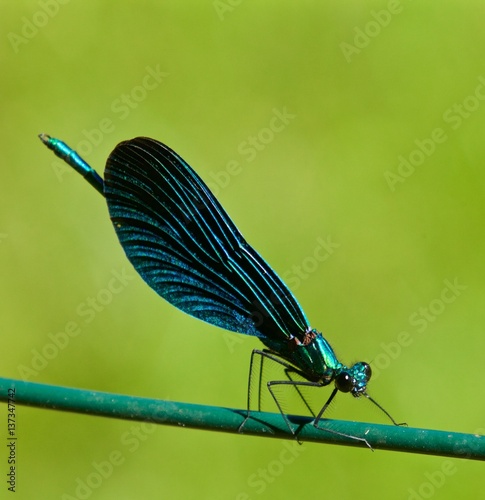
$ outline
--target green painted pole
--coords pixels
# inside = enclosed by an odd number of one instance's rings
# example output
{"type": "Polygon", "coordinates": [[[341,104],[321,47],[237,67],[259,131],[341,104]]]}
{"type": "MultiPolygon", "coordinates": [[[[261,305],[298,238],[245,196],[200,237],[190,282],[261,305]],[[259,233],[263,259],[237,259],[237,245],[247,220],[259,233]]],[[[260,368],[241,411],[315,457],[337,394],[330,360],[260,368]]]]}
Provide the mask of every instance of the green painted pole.
{"type": "MultiPolygon", "coordinates": [[[[144,398],[43,384],[0,377],[0,401],[4,401],[11,405],[22,405],[122,419],[153,422],[157,424],[233,433],[238,434],[238,430],[246,415],[245,410],[191,404],[144,398]]],[[[365,438],[373,449],[389,450],[477,460],[485,460],[485,436],[369,423],[325,419],[321,423],[327,428],[347,435],[365,438]]],[[[251,417],[246,423],[240,435],[250,435],[286,439],[294,439],[280,414],[261,412],[251,412],[251,417]]],[[[294,431],[299,431],[299,440],[353,446],[367,449],[364,443],[347,437],[316,429],[312,424],[312,418],[297,416],[288,416],[294,431]]]]}

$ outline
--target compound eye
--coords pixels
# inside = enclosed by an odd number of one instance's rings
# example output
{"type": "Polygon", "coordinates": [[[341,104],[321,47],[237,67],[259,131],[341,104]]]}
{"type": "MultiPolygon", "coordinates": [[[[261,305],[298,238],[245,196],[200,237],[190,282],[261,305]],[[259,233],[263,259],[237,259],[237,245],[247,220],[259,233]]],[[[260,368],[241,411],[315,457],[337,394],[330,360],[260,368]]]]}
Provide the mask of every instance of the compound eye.
{"type": "Polygon", "coordinates": [[[335,381],[335,384],[338,390],[345,393],[351,391],[354,386],[355,382],[353,378],[346,372],[341,372],[337,377],[335,381]]]}

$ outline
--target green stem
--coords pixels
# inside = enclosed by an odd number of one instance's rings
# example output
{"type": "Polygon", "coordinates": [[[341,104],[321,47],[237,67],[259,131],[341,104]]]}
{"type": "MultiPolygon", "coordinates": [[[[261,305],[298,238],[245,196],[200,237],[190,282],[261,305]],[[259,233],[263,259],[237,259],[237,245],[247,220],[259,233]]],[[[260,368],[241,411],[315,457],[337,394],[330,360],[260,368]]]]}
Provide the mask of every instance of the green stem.
{"type": "MultiPolygon", "coordinates": [[[[0,378],[0,401],[7,401],[11,403],[115,418],[153,422],[160,424],[233,433],[237,434],[246,414],[245,410],[189,404],[56,386],[4,378],[0,378]]],[[[364,437],[373,449],[382,449],[479,460],[485,460],[485,437],[478,435],[347,421],[325,419],[321,423],[327,428],[351,436],[364,437]]],[[[279,413],[251,412],[251,418],[245,423],[242,434],[287,439],[294,439],[279,413]]],[[[316,429],[312,424],[312,419],[299,416],[288,416],[294,431],[299,431],[300,440],[362,447],[366,447],[362,442],[340,435],[316,429]]]]}

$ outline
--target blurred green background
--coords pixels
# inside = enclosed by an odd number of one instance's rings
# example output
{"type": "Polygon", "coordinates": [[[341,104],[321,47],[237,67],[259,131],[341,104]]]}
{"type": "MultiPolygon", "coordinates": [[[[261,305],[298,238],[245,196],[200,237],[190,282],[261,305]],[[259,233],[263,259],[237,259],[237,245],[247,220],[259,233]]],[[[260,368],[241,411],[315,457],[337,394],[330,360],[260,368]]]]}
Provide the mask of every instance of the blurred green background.
{"type": "MultiPolygon", "coordinates": [[[[245,406],[249,353],[261,344],[254,338],[229,334],[184,315],[159,298],[135,274],[116,239],[102,197],[42,146],[36,135],[42,131],[66,140],[102,173],[107,156],[119,141],[145,134],[167,143],[184,157],[211,186],[241,231],[292,287],[314,327],[323,331],[344,363],[370,360],[376,375],[368,390],[396,419],[417,427],[484,433],[485,423],[484,373],[485,127],[485,39],[482,2],[351,2],[271,1],[65,2],[46,0],[31,2],[2,2],[1,79],[0,315],[2,376],[104,391],[238,408],[245,406]],[[80,333],[56,353],[48,347],[69,322],[80,324],[80,333]],[[114,272],[131,277],[115,295],[106,292],[114,272]]],[[[307,443],[298,448],[282,441],[162,427],[144,429],[130,422],[18,407],[18,498],[175,499],[400,498],[477,498],[484,469],[474,462],[307,443]],[[114,450],[121,453],[124,461],[91,490],[82,487],[114,450]]],[[[384,416],[367,402],[340,395],[329,412],[329,417],[384,422],[384,416]]],[[[6,406],[2,405],[0,436],[6,433],[6,406]]],[[[0,458],[0,473],[7,474],[6,450],[0,458]]]]}

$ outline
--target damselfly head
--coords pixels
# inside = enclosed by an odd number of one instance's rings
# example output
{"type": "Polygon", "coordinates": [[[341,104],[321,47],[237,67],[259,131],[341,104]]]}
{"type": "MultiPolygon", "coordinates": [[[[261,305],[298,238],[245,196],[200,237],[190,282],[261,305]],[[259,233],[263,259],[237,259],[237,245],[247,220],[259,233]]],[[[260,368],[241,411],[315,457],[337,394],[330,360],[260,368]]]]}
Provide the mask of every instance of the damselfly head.
{"type": "Polygon", "coordinates": [[[342,392],[350,392],[354,397],[358,397],[365,393],[368,381],[370,380],[372,373],[370,365],[364,362],[359,362],[348,368],[345,366],[335,379],[335,385],[338,390],[342,392]]]}

